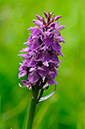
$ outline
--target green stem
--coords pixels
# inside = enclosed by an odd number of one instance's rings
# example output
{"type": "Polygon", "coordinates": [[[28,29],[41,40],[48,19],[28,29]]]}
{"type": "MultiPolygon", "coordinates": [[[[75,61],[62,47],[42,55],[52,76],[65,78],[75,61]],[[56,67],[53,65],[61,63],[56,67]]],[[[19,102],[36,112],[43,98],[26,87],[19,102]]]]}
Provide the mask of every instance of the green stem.
{"type": "Polygon", "coordinates": [[[38,102],[42,96],[44,91],[42,88],[39,96],[37,100],[37,104],[38,102]]]}
{"type": "Polygon", "coordinates": [[[29,112],[29,116],[28,120],[27,129],[32,129],[33,121],[35,112],[37,101],[34,97],[31,101],[30,109],[29,112]]]}
{"type": "Polygon", "coordinates": [[[29,112],[29,116],[27,120],[27,126],[26,124],[27,128],[25,129],[32,129],[33,121],[35,112],[36,106],[38,102],[38,101],[42,95],[43,94],[43,90],[42,88],[39,96],[39,97],[38,99],[39,87],[39,80],[36,85],[33,87],[32,88],[32,92],[33,98],[32,98],[29,112]]]}

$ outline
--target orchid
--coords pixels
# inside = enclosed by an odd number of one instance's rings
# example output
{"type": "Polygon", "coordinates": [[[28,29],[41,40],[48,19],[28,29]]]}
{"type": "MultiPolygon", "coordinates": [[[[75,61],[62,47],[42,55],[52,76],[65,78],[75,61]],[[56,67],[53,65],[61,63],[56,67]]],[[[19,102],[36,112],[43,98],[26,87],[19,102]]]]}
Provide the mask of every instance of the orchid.
{"type": "MultiPolygon", "coordinates": [[[[65,26],[59,26],[60,22],[57,20],[63,16],[53,16],[52,18],[53,12],[48,14],[44,12],[45,18],[38,15],[36,15],[36,16],[38,20],[33,20],[33,21],[36,26],[37,27],[31,27],[27,30],[31,31],[31,34],[27,42],[24,43],[25,47],[26,45],[27,47],[21,50],[22,54],[19,54],[19,56],[24,59],[22,59],[22,63],[20,63],[20,67],[19,70],[20,72],[18,76],[21,78],[25,76],[26,78],[26,80],[21,80],[22,84],[26,87],[32,91],[34,99],[31,105],[32,105],[31,108],[32,108],[34,102],[36,106],[37,103],[42,101],[48,98],[53,94],[55,90],[49,95],[45,96],[47,97],[42,97],[43,91],[47,89],[48,89],[49,85],[57,84],[58,83],[54,80],[58,73],[58,67],[60,67],[59,63],[61,62],[59,59],[59,55],[64,56],[61,51],[61,42],[64,43],[65,43],[60,33],[61,30],[65,28],[65,26]],[[40,93],[39,95],[39,90],[41,90],[40,93]],[[34,101],[35,99],[35,102],[34,101]]],[[[22,86],[19,82],[19,86],[21,86],[22,88],[22,86]]],[[[31,115],[30,116],[31,118],[31,115]]]]}

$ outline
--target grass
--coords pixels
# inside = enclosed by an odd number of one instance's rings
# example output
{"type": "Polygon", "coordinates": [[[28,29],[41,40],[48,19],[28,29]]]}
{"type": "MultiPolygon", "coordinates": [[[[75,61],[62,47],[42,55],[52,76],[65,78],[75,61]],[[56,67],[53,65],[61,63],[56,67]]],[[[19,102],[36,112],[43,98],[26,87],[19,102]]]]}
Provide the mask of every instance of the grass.
{"type": "MultiPolygon", "coordinates": [[[[30,91],[26,89],[23,89],[18,86],[19,81],[18,77],[18,73],[19,63],[22,60],[18,56],[19,51],[24,47],[23,43],[27,41],[28,37],[28,33],[27,28],[35,25],[31,21],[35,18],[35,14],[38,14],[42,16],[44,11],[48,12],[49,10],[50,12],[54,11],[55,15],[62,15],[62,19],[60,21],[62,25],[66,25],[66,29],[62,31],[62,35],[67,44],[62,44],[62,52],[65,56],[65,58],[60,57],[60,59],[64,61],[59,69],[58,75],[56,79],[58,83],[56,93],[50,98],[44,102],[38,104],[36,111],[33,129],[85,129],[85,72],[85,53],[85,45],[84,41],[85,33],[85,2],[84,0],[78,1],[80,0],[67,0],[61,1],[57,0],[45,0],[41,1],[37,0],[36,1],[32,0],[28,1],[27,0],[15,1],[11,0],[7,1],[5,0],[0,2],[0,58],[0,107],[1,105],[0,112],[2,116],[1,119],[0,129],[11,129],[9,128],[18,129],[25,129],[25,124],[30,102],[30,91]]],[[[45,94],[49,93],[53,90],[53,86],[50,86],[50,88],[45,94]]]]}

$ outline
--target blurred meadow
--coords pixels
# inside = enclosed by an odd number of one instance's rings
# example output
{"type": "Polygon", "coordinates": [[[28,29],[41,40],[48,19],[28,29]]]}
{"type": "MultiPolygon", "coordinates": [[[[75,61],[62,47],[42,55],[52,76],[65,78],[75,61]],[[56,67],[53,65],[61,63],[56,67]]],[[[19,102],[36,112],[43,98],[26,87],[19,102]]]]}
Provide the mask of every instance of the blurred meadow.
{"type": "MultiPolygon", "coordinates": [[[[56,91],[54,95],[47,100],[38,104],[36,110],[34,122],[33,129],[85,129],[85,1],[83,0],[42,0],[44,1],[36,0],[37,1],[31,0],[8,0],[0,1],[0,2],[0,129],[25,129],[26,119],[28,112],[31,98],[31,94],[29,90],[21,88],[18,85],[19,82],[18,75],[19,62],[21,62],[21,58],[18,55],[20,50],[25,47],[22,43],[26,42],[29,36],[29,33],[27,29],[31,26],[34,26],[34,23],[30,22],[34,19],[36,19],[35,14],[43,16],[43,12],[50,12],[54,11],[55,16],[57,15],[61,15],[63,19],[60,19],[61,25],[66,25],[66,29],[61,31],[62,36],[66,42],[66,44],[62,44],[62,52],[65,56],[65,58],[60,56],[60,60],[65,62],[60,64],[59,72],[56,78],[58,83],[56,91]]],[[[46,95],[52,92],[55,87],[51,85],[49,89],[43,94],[46,95]]]]}

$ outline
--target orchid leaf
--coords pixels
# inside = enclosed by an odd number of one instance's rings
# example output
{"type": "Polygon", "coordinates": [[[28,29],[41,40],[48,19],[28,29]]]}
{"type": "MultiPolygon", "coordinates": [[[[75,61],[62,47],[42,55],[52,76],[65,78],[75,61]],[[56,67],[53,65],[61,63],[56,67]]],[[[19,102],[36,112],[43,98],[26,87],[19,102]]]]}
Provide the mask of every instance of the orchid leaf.
{"type": "Polygon", "coordinates": [[[55,92],[56,88],[56,84],[55,87],[55,88],[53,92],[48,95],[44,97],[41,97],[39,101],[37,102],[41,102],[47,99],[52,96],[55,92]]]}

